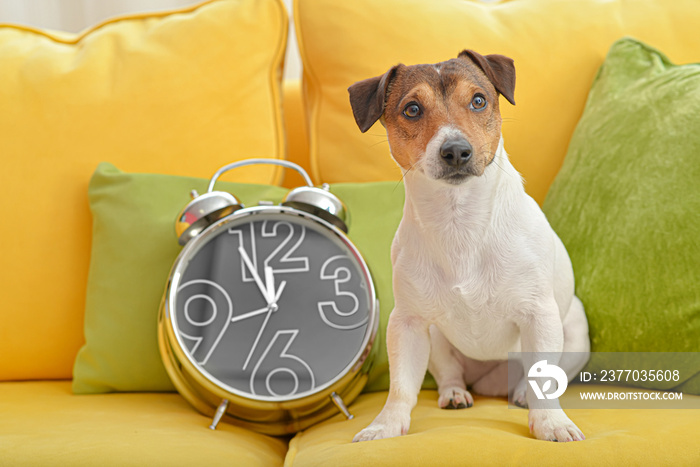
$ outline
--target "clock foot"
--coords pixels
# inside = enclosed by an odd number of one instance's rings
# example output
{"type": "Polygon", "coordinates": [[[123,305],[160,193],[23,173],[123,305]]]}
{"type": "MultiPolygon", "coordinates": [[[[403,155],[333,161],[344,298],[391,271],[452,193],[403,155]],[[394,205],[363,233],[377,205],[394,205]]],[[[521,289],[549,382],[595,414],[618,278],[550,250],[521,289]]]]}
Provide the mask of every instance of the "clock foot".
{"type": "Polygon", "coordinates": [[[217,426],[227,409],[230,400],[224,399],[220,404],[217,409],[213,419],[212,424],[208,427],[212,430],[216,430],[217,426]]]}
{"type": "Polygon", "coordinates": [[[349,420],[353,419],[354,417],[349,411],[341,397],[335,392],[333,392],[330,396],[333,402],[338,408],[346,417],[349,420]]]}

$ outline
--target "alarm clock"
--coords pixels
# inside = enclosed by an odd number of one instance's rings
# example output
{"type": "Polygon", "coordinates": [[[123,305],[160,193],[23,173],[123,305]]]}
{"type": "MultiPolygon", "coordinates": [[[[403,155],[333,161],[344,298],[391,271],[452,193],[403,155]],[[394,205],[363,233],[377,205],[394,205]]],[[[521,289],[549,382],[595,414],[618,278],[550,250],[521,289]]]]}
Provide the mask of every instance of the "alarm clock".
{"type": "Polygon", "coordinates": [[[191,193],[193,199],[178,216],[175,229],[183,248],[171,269],[159,315],[158,336],[160,351],[167,372],[178,392],[199,411],[214,418],[209,428],[215,429],[220,420],[268,434],[279,435],[297,432],[340,411],[352,419],[347,407],[365,385],[374,354],[378,323],[378,303],[371,275],[363,257],[347,236],[346,207],[326,186],[314,187],[307,173],[295,163],[266,159],[249,159],[224,166],[213,175],[205,194],[191,193]],[[297,170],[308,184],[291,190],[280,205],[263,200],[256,206],[246,207],[231,193],[214,191],[215,182],[224,172],[249,164],[271,164],[297,170]]]}

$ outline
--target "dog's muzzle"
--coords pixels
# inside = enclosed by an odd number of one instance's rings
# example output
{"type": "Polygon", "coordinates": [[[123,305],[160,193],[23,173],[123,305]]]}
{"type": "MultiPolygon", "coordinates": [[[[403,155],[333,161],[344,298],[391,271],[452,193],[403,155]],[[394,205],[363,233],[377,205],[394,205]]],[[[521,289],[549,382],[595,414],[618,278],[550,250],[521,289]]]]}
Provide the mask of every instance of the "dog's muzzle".
{"type": "Polygon", "coordinates": [[[469,176],[474,175],[471,161],[473,153],[473,149],[470,143],[462,137],[447,139],[441,146],[439,151],[442,168],[438,177],[439,178],[451,184],[459,184],[467,179],[469,176]]]}
{"type": "Polygon", "coordinates": [[[459,169],[468,163],[472,156],[473,150],[471,145],[465,138],[454,138],[445,141],[440,148],[440,155],[444,163],[453,168],[459,169]]]}

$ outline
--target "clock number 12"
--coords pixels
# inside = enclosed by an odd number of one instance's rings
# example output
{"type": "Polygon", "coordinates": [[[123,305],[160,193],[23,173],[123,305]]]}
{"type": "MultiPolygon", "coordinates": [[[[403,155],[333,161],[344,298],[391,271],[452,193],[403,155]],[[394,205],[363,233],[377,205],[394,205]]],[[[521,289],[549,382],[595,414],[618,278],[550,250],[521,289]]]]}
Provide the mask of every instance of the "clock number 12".
{"type": "MultiPolygon", "coordinates": [[[[251,223],[247,226],[250,230],[249,234],[244,234],[243,227],[230,228],[228,232],[238,238],[239,245],[249,252],[249,256],[255,268],[258,268],[258,258],[256,243],[256,238],[264,239],[269,238],[283,238],[263,262],[263,267],[272,266],[274,274],[301,272],[309,272],[309,257],[292,257],[305,238],[306,228],[301,225],[297,241],[292,241],[296,233],[294,224],[284,221],[270,222],[266,221],[251,223]],[[256,237],[256,226],[260,226],[260,236],[256,237]],[[246,247],[245,242],[250,242],[250,249],[246,247]]],[[[252,282],[254,278],[250,274],[241,258],[241,273],[243,282],[252,282]]]]}

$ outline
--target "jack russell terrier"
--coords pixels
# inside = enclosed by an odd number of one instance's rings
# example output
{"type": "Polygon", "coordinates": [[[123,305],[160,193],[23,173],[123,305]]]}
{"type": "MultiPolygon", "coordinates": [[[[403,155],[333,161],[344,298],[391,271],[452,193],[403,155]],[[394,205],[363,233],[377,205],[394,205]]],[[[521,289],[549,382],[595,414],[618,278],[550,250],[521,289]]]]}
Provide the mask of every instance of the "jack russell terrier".
{"type": "Polygon", "coordinates": [[[388,321],[387,344],[390,368],[390,390],[384,409],[353,441],[380,439],[406,434],[427,368],[437,381],[440,408],[465,408],[474,404],[468,386],[476,393],[492,396],[511,396],[515,404],[529,408],[529,429],[537,439],[556,441],[583,440],[584,435],[562,410],[557,400],[539,400],[527,384],[526,371],[518,374],[517,384],[508,387],[508,352],[523,352],[522,366],[529,369],[545,353],[566,353],[558,363],[571,381],[585,365],[590,349],[587,321],[582,303],[574,294],[574,276],[568,253],[535,201],[524,192],[522,178],[509,161],[502,138],[499,94],[514,105],[515,70],[512,59],[501,55],[482,55],[466,49],[455,59],[431,65],[396,65],[383,75],[354,83],[348,90],[354,118],[363,133],[379,119],[386,129],[392,157],[403,170],[406,194],[404,212],[392,245],[394,308],[388,321]]]}

